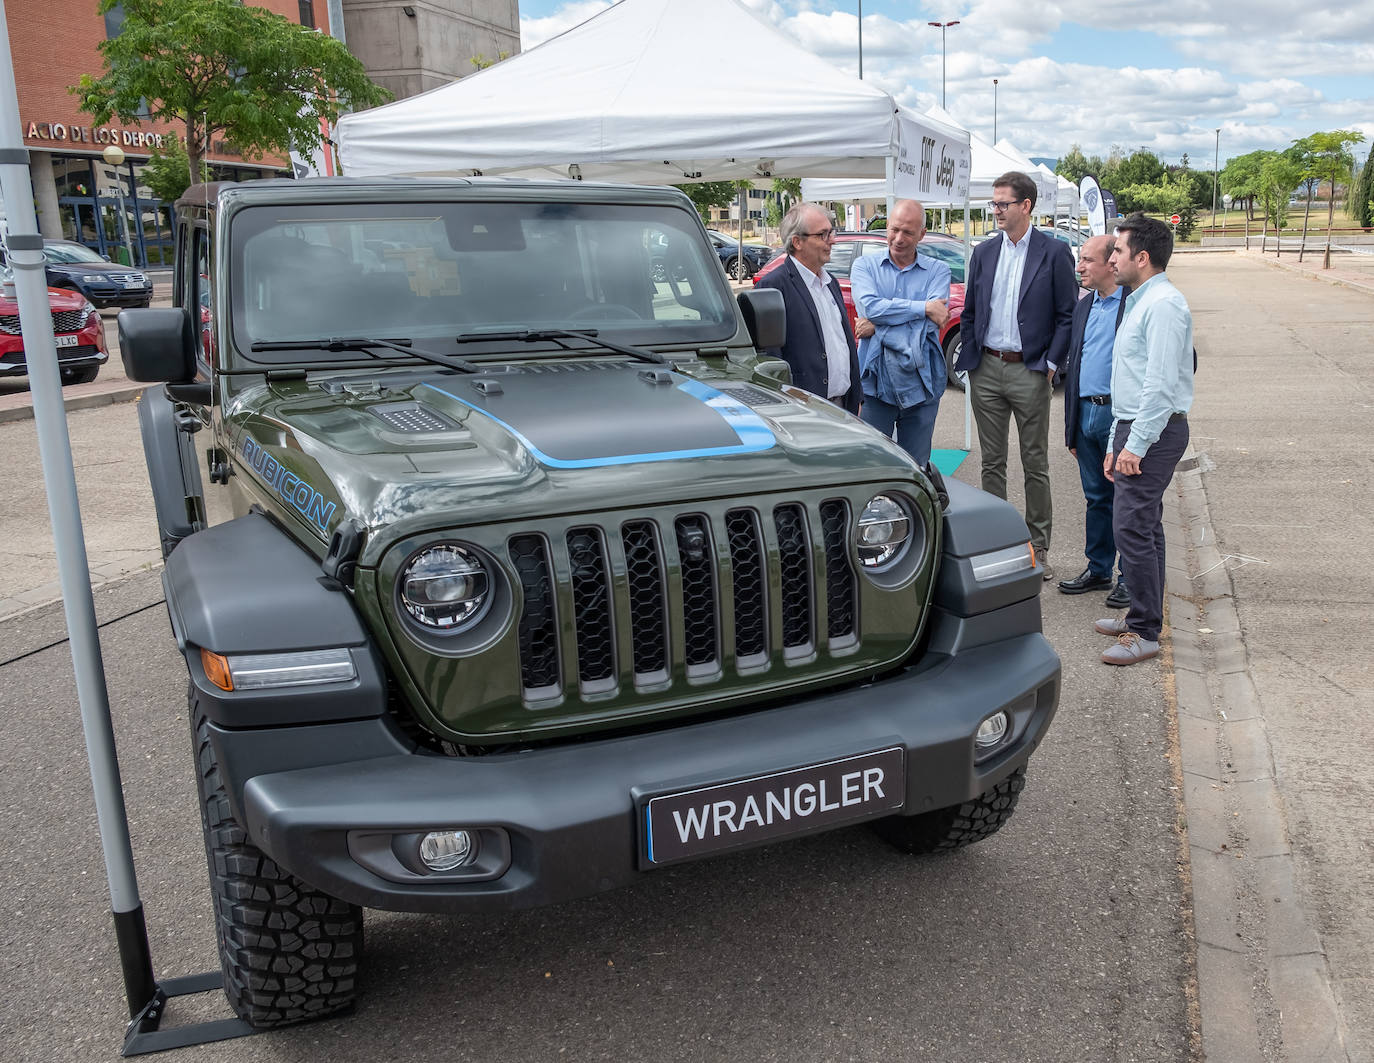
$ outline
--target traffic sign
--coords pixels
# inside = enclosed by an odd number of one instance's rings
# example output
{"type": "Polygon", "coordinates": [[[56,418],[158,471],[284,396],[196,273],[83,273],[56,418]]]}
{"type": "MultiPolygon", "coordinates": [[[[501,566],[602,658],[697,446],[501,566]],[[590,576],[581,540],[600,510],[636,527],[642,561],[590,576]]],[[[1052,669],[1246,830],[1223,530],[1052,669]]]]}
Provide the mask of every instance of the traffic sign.
{"type": "Polygon", "coordinates": [[[1173,214],[1170,219],[1172,225],[1178,225],[1181,221],[1181,216],[1178,214],[1173,214]]]}

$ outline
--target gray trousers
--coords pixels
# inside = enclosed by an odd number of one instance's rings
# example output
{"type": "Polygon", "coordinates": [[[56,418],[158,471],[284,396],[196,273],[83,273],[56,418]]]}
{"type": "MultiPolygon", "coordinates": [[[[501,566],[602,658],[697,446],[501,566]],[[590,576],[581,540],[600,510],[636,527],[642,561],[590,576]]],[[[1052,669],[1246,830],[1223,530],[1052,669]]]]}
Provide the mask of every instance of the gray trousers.
{"type": "MultiPolygon", "coordinates": [[[[1165,539],[1162,523],[1162,497],[1188,444],[1190,432],[1186,418],[1175,414],[1141,460],[1141,473],[1135,476],[1114,475],[1113,528],[1122,574],[1128,585],[1130,604],[1125,620],[1128,629],[1146,640],[1157,641],[1162,627],[1163,591],[1165,576],[1165,539]]],[[[1113,456],[1125,447],[1132,421],[1118,422],[1112,447],[1113,456]]]]}
{"type": "Polygon", "coordinates": [[[1052,526],[1052,499],[1049,472],[1048,440],[1052,389],[1046,374],[1029,371],[1024,364],[1007,362],[984,353],[978,367],[969,374],[970,397],[981,450],[981,489],[1003,499],[1007,498],[1007,468],[1010,418],[1015,417],[1024,477],[1025,517],[1037,555],[1048,555],[1052,526]]]}

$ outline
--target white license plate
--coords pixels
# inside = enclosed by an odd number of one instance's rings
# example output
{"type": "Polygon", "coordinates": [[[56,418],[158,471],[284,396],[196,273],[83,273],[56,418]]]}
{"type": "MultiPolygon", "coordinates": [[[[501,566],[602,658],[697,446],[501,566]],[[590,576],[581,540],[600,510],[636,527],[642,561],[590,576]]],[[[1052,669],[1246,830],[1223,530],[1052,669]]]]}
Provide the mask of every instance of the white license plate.
{"type": "Polygon", "coordinates": [[[77,335],[57,335],[55,338],[55,345],[60,348],[65,347],[74,347],[80,345],[80,337],[77,335]]]}
{"type": "Polygon", "coordinates": [[[144,282],[139,280],[127,280],[123,282],[126,288],[141,288],[144,286],[144,282]]]}

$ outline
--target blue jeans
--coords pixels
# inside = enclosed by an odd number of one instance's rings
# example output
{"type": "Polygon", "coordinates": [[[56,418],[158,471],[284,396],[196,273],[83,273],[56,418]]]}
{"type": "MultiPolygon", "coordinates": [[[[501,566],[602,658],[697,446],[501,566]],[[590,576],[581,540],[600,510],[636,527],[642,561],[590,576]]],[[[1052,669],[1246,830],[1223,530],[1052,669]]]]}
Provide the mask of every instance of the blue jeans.
{"type": "Polygon", "coordinates": [[[1111,406],[1097,405],[1080,398],[1075,439],[1075,447],[1083,493],[1086,501],[1085,552],[1090,573],[1096,577],[1111,577],[1117,561],[1117,553],[1112,525],[1114,486],[1103,474],[1104,459],[1108,449],[1112,418],[1111,406]]]}
{"type": "Polygon", "coordinates": [[[931,398],[915,406],[902,408],[865,393],[860,414],[862,420],[892,439],[895,426],[897,443],[923,468],[929,463],[934,429],[940,397],[931,398]]]}

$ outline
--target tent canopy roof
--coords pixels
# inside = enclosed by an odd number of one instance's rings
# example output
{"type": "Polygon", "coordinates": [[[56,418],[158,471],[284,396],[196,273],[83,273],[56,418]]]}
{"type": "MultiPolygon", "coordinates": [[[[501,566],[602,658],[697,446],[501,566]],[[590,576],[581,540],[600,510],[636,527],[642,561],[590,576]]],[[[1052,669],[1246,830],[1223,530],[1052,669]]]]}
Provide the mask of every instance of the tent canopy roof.
{"type": "Polygon", "coordinates": [[[623,0],[584,23],[536,47],[445,87],[340,119],[338,137],[345,173],[361,176],[385,174],[558,176],[654,183],[817,175],[881,176],[898,140],[895,102],[888,93],[831,67],[732,0],[623,0]]]}

